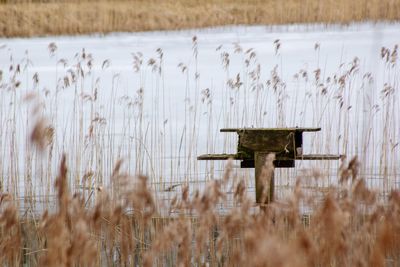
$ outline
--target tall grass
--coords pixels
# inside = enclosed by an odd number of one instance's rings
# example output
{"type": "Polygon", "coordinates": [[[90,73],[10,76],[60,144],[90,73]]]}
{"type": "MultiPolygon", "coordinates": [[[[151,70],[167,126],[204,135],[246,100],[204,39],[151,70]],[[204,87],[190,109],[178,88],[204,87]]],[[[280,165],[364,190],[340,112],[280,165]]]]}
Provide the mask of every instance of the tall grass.
{"type": "Polygon", "coordinates": [[[244,24],[250,25],[259,24],[273,25],[280,24],[303,23],[348,23],[358,21],[376,21],[385,20],[392,21],[399,20],[400,6],[399,1],[386,0],[382,1],[360,0],[355,1],[337,0],[320,1],[316,0],[301,1],[297,0],[282,1],[272,0],[265,1],[255,0],[243,0],[239,1],[227,0],[222,1],[212,0],[200,1],[196,0],[162,1],[158,0],[148,1],[24,1],[1,1],[0,6],[0,37],[29,36],[67,34],[105,33],[118,31],[123,32],[160,30],[174,30],[192,28],[244,24]]]}
{"type": "MultiPolygon", "coordinates": [[[[86,207],[84,195],[71,193],[68,183],[68,170],[66,157],[62,156],[59,173],[55,182],[57,206],[56,210],[43,213],[40,218],[28,220],[21,219],[10,195],[2,194],[0,201],[0,260],[4,266],[74,266],[153,266],[158,265],[181,266],[199,265],[262,266],[393,266],[399,265],[399,233],[400,191],[392,191],[383,205],[378,199],[376,192],[368,189],[364,179],[358,176],[358,159],[343,163],[340,173],[340,182],[322,197],[304,192],[303,187],[306,178],[297,178],[295,191],[287,198],[260,210],[253,206],[253,201],[246,193],[246,181],[232,179],[232,163],[228,163],[225,174],[221,178],[209,182],[204,190],[191,193],[186,185],[166,206],[168,213],[161,217],[146,177],[132,177],[121,171],[121,162],[117,163],[111,177],[112,184],[111,191],[99,189],[99,195],[94,206],[86,207]],[[234,206],[221,216],[218,206],[227,204],[229,193],[225,191],[225,187],[231,188],[234,206]],[[303,208],[306,204],[311,210],[305,217],[303,208]]],[[[316,180],[325,178],[314,176],[316,180]]]]}
{"type": "MultiPolygon", "coordinates": [[[[257,59],[257,51],[235,44],[233,48],[217,47],[215,52],[221,59],[221,69],[226,77],[204,84],[200,79],[198,41],[194,36],[192,43],[193,56],[185,63],[180,63],[175,72],[184,80],[183,93],[166,82],[163,64],[165,56],[163,50],[158,48],[150,57],[139,52],[132,54],[132,73],[129,86],[122,85],[125,77],[108,69],[113,63],[108,59],[96,63],[94,55],[83,49],[71,59],[57,57],[57,44],[49,44],[49,59],[56,69],[54,89],[43,88],[41,76],[34,69],[28,53],[15,63],[13,52],[2,50],[11,58],[8,67],[2,70],[0,119],[3,126],[0,131],[2,190],[16,195],[34,196],[37,192],[46,197],[52,193],[51,179],[55,176],[56,164],[64,151],[69,151],[68,159],[73,165],[70,184],[75,190],[82,189],[89,190],[110,184],[107,178],[111,173],[113,166],[120,159],[126,160],[129,173],[148,175],[151,182],[160,186],[163,190],[175,185],[212,178],[221,167],[220,163],[197,163],[196,155],[208,152],[235,152],[237,139],[234,135],[220,134],[219,129],[225,127],[268,127],[319,126],[324,130],[306,141],[305,149],[311,152],[356,155],[362,160],[362,172],[370,177],[371,185],[388,190],[396,186],[399,133],[397,127],[399,105],[397,85],[398,73],[397,47],[382,48],[381,73],[363,72],[359,59],[341,63],[337,70],[327,74],[319,65],[301,70],[294,74],[292,81],[284,81],[280,72],[281,61],[279,40],[274,41],[276,65],[270,70],[264,70],[257,59]],[[384,183],[372,185],[378,180],[384,183]]],[[[335,164],[317,162],[321,169],[334,170],[335,164]]],[[[317,45],[315,51],[317,57],[319,52],[317,45]]]]}
{"type": "MultiPolygon", "coordinates": [[[[192,56],[175,68],[184,82],[183,92],[179,92],[166,82],[164,60],[169,56],[158,48],[150,56],[139,52],[132,53],[131,83],[124,83],[123,75],[110,69],[112,58],[97,63],[93,54],[83,49],[70,58],[59,58],[57,44],[48,44],[49,58],[56,70],[54,88],[43,88],[43,77],[34,71],[29,54],[14,56],[11,50],[3,50],[9,57],[8,66],[0,70],[0,176],[0,261],[9,266],[25,264],[46,266],[95,265],[174,265],[205,264],[270,266],[341,266],[346,265],[375,266],[398,265],[398,221],[399,210],[398,173],[399,138],[398,67],[397,46],[381,49],[380,74],[363,72],[359,58],[341,63],[333,73],[325,73],[321,64],[299,70],[289,82],[281,76],[281,40],[271,43],[275,50],[273,69],[264,70],[254,49],[238,45],[216,47],[215,56],[221,60],[220,68],[225,75],[221,80],[203,84],[199,78],[203,74],[198,66],[202,58],[198,37],[192,37],[192,56]],[[321,137],[310,137],[304,147],[310,152],[337,153],[349,155],[337,168],[335,163],[300,165],[307,170],[277,171],[278,201],[260,212],[254,204],[253,179],[247,170],[240,171],[230,162],[223,175],[220,163],[197,163],[196,155],[208,152],[233,152],[237,145],[234,136],[224,136],[217,131],[224,127],[266,127],[307,126],[322,126],[321,137]]],[[[319,56],[319,44],[314,47],[315,57],[319,56]]]]}

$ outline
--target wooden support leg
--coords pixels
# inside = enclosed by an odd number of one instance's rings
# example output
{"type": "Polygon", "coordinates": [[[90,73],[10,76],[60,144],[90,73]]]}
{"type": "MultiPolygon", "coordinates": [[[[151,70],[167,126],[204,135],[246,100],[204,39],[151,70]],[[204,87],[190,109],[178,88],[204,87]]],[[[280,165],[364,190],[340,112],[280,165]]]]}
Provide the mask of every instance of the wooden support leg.
{"type": "Polygon", "coordinates": [[[273,164],[274,156],[267,152],[255,152],[255,167],[256,201],[257,204],[267,204],[273,201],[274,195],[274,168],[273,164]]]}

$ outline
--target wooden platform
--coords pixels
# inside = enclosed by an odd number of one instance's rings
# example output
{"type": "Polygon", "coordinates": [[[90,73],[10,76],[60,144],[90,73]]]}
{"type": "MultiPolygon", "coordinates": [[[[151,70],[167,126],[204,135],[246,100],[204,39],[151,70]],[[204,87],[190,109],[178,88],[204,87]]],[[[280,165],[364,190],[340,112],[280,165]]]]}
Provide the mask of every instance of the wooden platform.
{"type": "Polygon", "coordinates": [[[256,131],[270,132],[277,131],[282,131],[291,132],[295,131],[304,132],[317,132],[321,130],[321,128],[310,127],[306,128],[302,127],[293,127],[289,128],[224,128],[220,129],[220,132],[237,132],[256,131]]]}
{"type": "Polygon", "coordinates": [[[226,160],[231,159],[238,160],[242,160],[245,158],[238,156],[240,155],[234,154],[205,154],[197,157],[198,160],[226,160]]]}
{"type": "MultiPolygon", "coordinates": [[[[198,160],[226,160],[230,159],[237,160],[245,160],[247,159],[243,156],[235,154],[204,154],[197,157],[198,160]]],[[[306,155],[296,156],[294,160],[336,160],[340,159],[341,155],[323,154],[304,154],[306,155]]]]}
{"type": "Polygon", "coordinates": [[[241,168],[255,168],[256,202],[262,205],[272,202],[274,198],[274,168],[294,168],[297,160],[337,160],[341,158],[341,155],[321,154],[303,154],[303,132],[318,132],[322,128],[308,128],[292,127],[290,128],[224,128],[219,131],[224,132],[233,132],[238,134],[237,154],[206,154],[198,156],[197,160],[223,160],[232,159],[241,161],[241,168]],[[262,169],[271,153],[274,154],[273,167],[267,178],[263,176],[262,169]]]}
{"type": "Polygon", "coordinates": [[[308,154],[304,155],[296,156],[296,160],[337,160],[341,158],[343,156],[341,155],[323,154],[308,154]]]}

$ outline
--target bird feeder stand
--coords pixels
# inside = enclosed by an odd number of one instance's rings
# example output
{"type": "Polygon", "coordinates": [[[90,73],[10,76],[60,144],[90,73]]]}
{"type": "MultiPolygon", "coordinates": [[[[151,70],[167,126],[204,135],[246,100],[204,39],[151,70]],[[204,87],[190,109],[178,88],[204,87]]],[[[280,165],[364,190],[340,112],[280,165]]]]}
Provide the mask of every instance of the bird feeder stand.
{"type": "Polygon", "coordinates": [[[340,155],[318,154],[320,155],[310,154],[306,155],[302,153],[303,149],[303,132],[316,132],[321,130],[321,128],[300,128],[297,127],[293,128],[226,128],[219,130],[222,132],[234,132],[238,134],[237,154],[207,154],[198,156],[197,160],[223,160],[232,159],[241,161],[241,168],[255,168],[256,204],[267,204],[273,201],[274,197],[275,185],[274,168],[295,168],[295,160],[336,160],[340,158],[340,155]],[[268,155],[272,153],[276,156],[273,162],[273,167],[269,176],[269,183],[266,183],[261,180],[263,167],[265,165],[268,155]],[[267,192],[267,196],[263,196],[265,192],[267,192]],[[267,186],[270,188],[265,188],[267,186]]]}

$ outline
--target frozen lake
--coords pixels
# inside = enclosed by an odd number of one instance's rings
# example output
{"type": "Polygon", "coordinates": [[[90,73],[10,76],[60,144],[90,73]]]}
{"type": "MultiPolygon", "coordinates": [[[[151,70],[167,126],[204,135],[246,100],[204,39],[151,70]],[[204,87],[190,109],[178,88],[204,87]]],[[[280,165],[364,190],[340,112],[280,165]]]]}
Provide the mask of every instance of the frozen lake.
{"type": "MultiPolygon", "coordinates": [[[[131,174],[140,173],[148,175],[153,183],[162,188],[186,182],[200,182],[220,176],[224,163],[196,162],[197,154],[235,152],[237,139],[231,134],[219,133],[219,128],[234,127],[322,127],[322,132],[306,135],[305,153],[345,153],[349,158],[358,155],[362,165],[362,174],[369,179],[368,184],[386,190],[400,187],[398,173],[400,129],[399,82],[400,78],[396,45],[400,44],[400,24],[376,24],[366,23],[346,26],[300,25],[272,27],[235,27],[169,32],[129,33],[72,37],[68,36],[12,39],[0,39],[0,106],[0,165],[1,191],[22,195],[46,195],[51,191],[61,153],[67,153],[71,182],[75,189],[110,185],[109,178],[118,159],[124,159],[123,170],[131,174]],[[43,152],[36,151],[29,141],[33,127],[42,121],[51,130],[43,152]],[[26,96],[33,94],[33,100],[26,101],[26,96]]],[[[304,169],[317,167],[329,178],[321,186],[336,183],[338,162],[299,162],[297,169],[281,172],[279,184],[291,186],[296,176],[304,174],[304,169]]],[[[246,177],[251,188],[253,171],[237,169],[238,174],[246,177]]]]}

